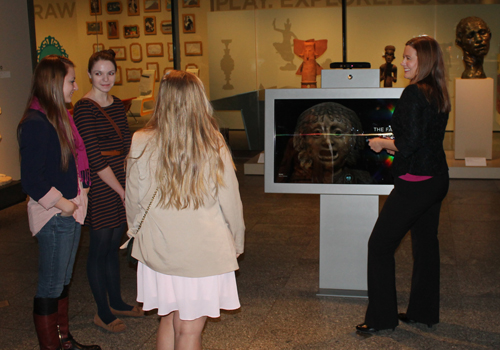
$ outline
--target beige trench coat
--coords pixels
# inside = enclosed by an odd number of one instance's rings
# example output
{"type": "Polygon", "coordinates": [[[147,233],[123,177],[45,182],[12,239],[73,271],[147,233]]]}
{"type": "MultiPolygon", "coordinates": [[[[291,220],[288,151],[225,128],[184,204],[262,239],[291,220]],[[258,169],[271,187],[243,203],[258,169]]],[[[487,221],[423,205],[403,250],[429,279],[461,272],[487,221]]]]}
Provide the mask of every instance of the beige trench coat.
{"type": "MultiPolygon", "coordinates": [[[[187,277],[201,277],[217,275],[237,270],[238,266],[236,255],[243,253],[245,228],[242,207],[237,180],[229,152],[225,146],[220,151],[224,164],[224,179],[225,187],[220,187],[216,199],[208,195],[203,206],[196,210],[190,207],[180,210],[174,208],[164,209],[157,205],[159,196],[156,197],[135,239],[132,256],[154,270],[164,274],[187,277]]],[[[151,147],[145,147],[152,136],[152,131],[139,131],[134,134],[127,164],[126,197],[126,209],[129,232],[135,232],[157,187],[154,177],[157,162],[155,154],[151,154],[151,147]]]]}

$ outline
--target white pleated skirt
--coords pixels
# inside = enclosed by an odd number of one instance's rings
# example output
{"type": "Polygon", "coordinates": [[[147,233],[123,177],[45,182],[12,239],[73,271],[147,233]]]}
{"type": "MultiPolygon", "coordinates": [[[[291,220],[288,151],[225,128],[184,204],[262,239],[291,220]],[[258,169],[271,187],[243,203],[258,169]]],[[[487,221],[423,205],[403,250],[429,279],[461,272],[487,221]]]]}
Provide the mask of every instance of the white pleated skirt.
{"type": "Polygon", "coordinates": [[[212,318],[216,318],[220,316],[220,309],[230,310],[234,310],[240,307],[235,276],[234,271],[220,275],[196,278],[166,275],[155,271],[138,261],[137,276],[137,301],[143,304],[143,310],[147,311],[155,309],[158,309],[158,315],[163,316],[167,315],[174,311],[178,311],[181,320],[193,320],[203,316],[207,316],[212,318]]]}

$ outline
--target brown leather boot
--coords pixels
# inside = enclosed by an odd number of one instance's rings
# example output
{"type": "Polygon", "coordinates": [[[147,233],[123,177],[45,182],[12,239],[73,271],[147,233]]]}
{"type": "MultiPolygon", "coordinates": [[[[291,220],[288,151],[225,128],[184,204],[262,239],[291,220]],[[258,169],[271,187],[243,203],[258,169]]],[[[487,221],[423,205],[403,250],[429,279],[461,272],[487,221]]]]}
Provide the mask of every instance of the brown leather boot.
{"type": "Polygon", "coordinates": [[[72,336],[69,331],[69,324],[68,307],[69,303],[68,292],[68,286],[65,286],[61,295],[58,299],[58,321],[60,341],[62,346],[63,350],[73,349],[90,350],[101,350],[101,347],[97,345],[83,345],[74,340],[72,336]]]}
{"type": "Polygon", "coordinates": [[[58,298],[34,298],[34,310],[33,312],[34,322],[40,346],[40,350],[60,350],[60,343],[57,325],[58,319],[58,298]]]}

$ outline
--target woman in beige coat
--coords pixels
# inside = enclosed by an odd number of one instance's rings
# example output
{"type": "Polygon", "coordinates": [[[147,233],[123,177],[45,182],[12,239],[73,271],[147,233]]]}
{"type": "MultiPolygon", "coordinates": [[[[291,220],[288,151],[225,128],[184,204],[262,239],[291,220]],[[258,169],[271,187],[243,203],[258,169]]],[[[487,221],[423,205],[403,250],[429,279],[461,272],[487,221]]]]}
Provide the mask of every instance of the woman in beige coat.
{"type": "Polygon", "coordinates": [[[132,255],[139,260],[137,276],[138,290],[137,300],[144,303],[144,310],[158,309],[158,314],[162,316],[157,337],[157,349],[201,349],[201,334],[207,317],[219,317],[221,309],[236,309],[240,307],[234,271],[238,269],[237,257],[243,252],[244,226],[242,207],[232,158],[213,117],[213,110],[205,94],[202,83],[194,74],[178,71],[171,71],[164,76],[160,84],[158,97],[152,119],[146,128],[134,134],[127,166],[126,207],[130,235],[134,235],[142,220],[142,226],[136,235],[132,255]]]}

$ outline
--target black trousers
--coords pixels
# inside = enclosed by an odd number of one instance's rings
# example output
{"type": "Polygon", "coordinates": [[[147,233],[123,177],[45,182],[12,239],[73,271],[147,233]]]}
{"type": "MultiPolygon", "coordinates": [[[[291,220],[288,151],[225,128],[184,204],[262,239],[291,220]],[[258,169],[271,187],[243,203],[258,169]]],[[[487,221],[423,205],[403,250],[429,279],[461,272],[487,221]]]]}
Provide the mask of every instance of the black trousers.
{"type": "Polygon", "coordinates": [[[368,289],[369,303],[365,318],[365,324],[380,330],[393,328],[398,325],[398,317],[395,275],[395,263],[394,254],[401,241],[410,229],[414,263],[410,296],[407,315],[410,319],[427,324],[435,324],[439,322],[440,265],[438,234],[439,219],[441,204],[448,191],[449,183],[448,174],[434,177],[428,180],[419,182],[409,182],[396,178],[394,189],[390,194],[380,214],[370,237],[368,245],[368,289]]]}

